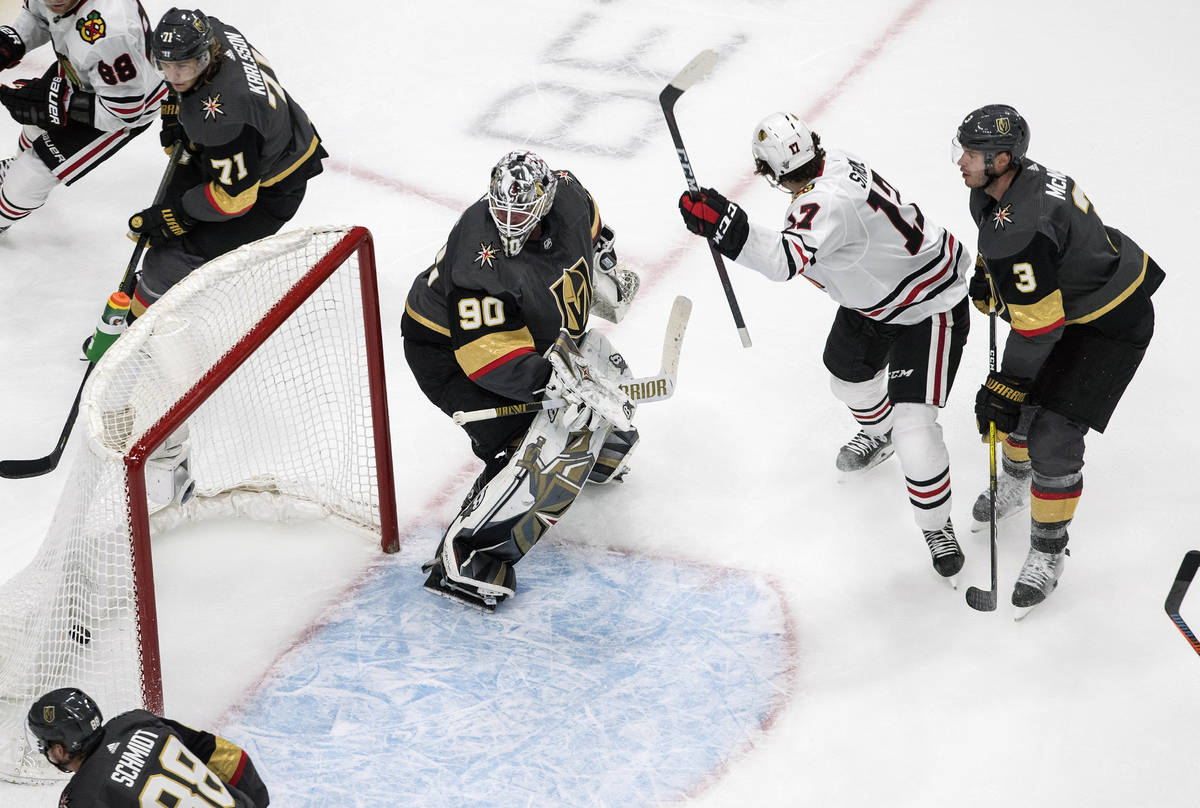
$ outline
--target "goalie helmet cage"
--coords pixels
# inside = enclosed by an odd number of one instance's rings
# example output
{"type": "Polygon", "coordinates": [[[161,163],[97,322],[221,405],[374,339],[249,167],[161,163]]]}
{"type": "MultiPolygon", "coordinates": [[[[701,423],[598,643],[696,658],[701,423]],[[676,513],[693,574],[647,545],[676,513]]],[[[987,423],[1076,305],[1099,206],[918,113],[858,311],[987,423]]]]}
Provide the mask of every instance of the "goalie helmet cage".
{"type": "Polygon", "coordinates": [[[0,587],[0,779],[35,784],[62,778],[26,742],[23,721],[30,704],[46,690],[73,685],[91,694],[107,718],[136,707],[162,713],[163,700],[145,468],[151,453],[186,423],[195,498],[185,506],[167,505],[154,519],[233,500],[251,505],[233,510],[272,519],[292,511],[333,517],[376,536],[385,552],[396,552],[398,541],[376,276],[371,233],[363,227],[321,227],[268,237],[207,263],[171,289],[122,335],[96,366],[80,407],[84,438],[45,540],[31,564],[0,587]]]}

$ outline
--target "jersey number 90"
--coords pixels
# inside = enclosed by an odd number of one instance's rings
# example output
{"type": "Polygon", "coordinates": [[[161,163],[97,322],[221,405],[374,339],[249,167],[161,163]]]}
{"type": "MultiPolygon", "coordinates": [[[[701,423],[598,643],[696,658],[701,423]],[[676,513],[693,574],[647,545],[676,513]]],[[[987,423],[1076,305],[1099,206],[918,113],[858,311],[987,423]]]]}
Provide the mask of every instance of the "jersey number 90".
{"type": "Polygon", "coordinates": [[[484,326],[491,327],[502,325],[505,321],[504,305],[503,301],[491,296],[480,299],[472,298],[464,298],[459,300],[458,309],[460,320],[460,327],[464,330],[476,330],[484,326]]]}

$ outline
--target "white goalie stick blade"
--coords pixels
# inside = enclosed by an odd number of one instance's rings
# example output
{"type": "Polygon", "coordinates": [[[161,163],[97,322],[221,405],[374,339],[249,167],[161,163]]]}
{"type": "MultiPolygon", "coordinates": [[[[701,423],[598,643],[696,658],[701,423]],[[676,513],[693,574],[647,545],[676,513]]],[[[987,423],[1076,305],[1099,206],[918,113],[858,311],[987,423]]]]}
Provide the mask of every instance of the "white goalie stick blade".
{"type": "MultiPolygon", "coordinates": [[[[692,301],[681,294],[675,298],[665,331],[659,374],[632,379],[618,386],[636,404],[666,400],[672,396],[675,388],[682,345],[692,309],[692,301]]],[[[558,408],[566,403],[561,399],[548,399],[536,402],[470,411],[456,411],[451,417],[457,425],[494,418],[558,408]]]]}
{"type": "Polygon", "coordinates": [[[681,91],[685,91],[698,82],[706,78],[715,66],[719,57],[716,51],[710,49],[706,49],[697,54],[684,68],[679,71],[669,84],[681,91]]]}

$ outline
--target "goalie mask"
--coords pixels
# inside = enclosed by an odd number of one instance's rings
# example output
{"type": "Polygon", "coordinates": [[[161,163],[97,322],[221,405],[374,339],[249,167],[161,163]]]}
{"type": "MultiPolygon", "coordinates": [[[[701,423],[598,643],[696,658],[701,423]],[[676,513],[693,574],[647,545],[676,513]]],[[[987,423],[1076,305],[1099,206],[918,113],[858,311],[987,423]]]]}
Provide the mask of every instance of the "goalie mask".
{"type": "Polygon", "coordinates": [[[761,121],[755,128],[751,143],[756,173],[764,176],[773,187],[780,188],[780,181],[789,173],[824,154],[818,146],[813,133],[806,123],[792,113],[774,113],[761,121]]]}
{"type": "Polygon", "coordinates": [[[958,128],[953,144],[952,155],[956,163],[964,149],[983,152],[985,171],[993,176],[993,162],[998,153],[1008,152],[1014,164],[1026,155],[1030,140],[1030,129],[1023,117],[1011,106],[1000,104],[990,104],[975,110],[966,116],[958,128]]]}
{"type": "Polygon", "coordinates": [[[504,156],[492,169],[489,190],[489,212],[499,232],[505,254],[511,258],[519,253],[530,234],[550,209],[553,203],[557,181],[542,158],[532,152],[514,151],[504,156]]]}

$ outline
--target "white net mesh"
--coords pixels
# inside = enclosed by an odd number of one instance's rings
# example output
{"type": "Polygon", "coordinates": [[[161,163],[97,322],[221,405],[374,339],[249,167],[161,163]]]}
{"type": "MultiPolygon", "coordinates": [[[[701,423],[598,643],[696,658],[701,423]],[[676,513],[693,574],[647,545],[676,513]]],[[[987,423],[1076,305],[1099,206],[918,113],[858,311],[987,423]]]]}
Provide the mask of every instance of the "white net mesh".
{"type": "Polygon", "coordinates": [[[300,512],[331,515],[378,534],[382,527],[358,260],[355,252],[227,377],[230,352],[348,233],[350,228],[315,228],[268,238],[217,259],[191,274],[154,305],[110,348],[93,373],[84,394],[76,430],[82,444],[43,546],[29,566],[0,588],[0,777],[17,782],[36,782],[58,776],[24,741],[23,720],[30,703],[50,688],[79,686],[95,699],[107,717],[143,705],[142,631],[158,630],[138,625],[125,457],[147,431],[181,402],[193,400],[211,385],[193,388],[214,367],[220,384],[188,419],[191,472],[196,482],[196,510],[208,498],[229,500],[229,492],[261,492],[302,505],[300,512]]]}

